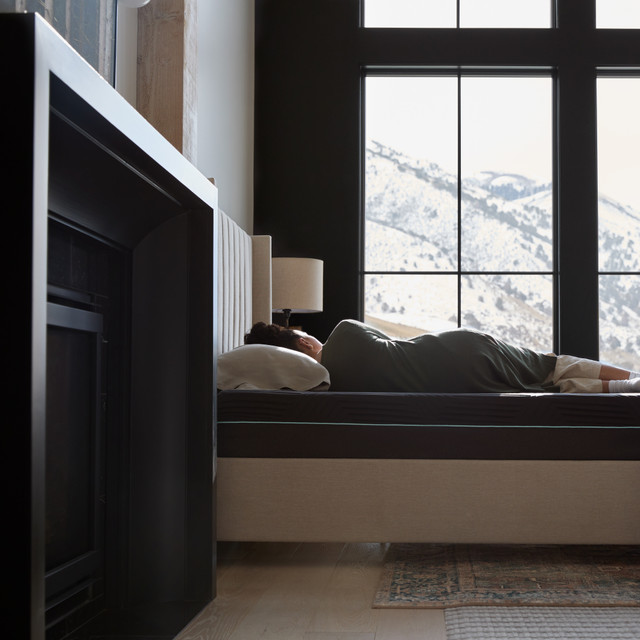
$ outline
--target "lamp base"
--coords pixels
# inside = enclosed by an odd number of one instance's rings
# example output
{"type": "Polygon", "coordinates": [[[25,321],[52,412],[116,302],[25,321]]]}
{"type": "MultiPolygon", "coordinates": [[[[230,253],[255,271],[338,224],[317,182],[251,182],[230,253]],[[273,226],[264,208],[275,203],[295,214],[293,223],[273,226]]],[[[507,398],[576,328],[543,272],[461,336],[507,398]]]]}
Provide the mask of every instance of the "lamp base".
{"type": "Polygon", "coordinates": [[[293,330],[301,330],[301,326],[290,325],[291,309],[282,309],[281,312],[283,316],[284,321],[283,326],[288,329],[293,330]]]}

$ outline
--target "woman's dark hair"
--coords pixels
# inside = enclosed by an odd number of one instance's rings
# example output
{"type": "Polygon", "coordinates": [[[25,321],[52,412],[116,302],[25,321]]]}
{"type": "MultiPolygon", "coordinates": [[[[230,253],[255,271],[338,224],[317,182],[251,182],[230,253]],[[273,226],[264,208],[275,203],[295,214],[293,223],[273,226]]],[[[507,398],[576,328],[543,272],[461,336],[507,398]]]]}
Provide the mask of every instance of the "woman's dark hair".
{"type": "Polygon", "coordinates": [[[274,324],[267,324],[263,322],[257,322],[244,337],[244,344],[263,344],[277,346],[299,351],[298,342],[300,336],[290,329],[274,324]]]}

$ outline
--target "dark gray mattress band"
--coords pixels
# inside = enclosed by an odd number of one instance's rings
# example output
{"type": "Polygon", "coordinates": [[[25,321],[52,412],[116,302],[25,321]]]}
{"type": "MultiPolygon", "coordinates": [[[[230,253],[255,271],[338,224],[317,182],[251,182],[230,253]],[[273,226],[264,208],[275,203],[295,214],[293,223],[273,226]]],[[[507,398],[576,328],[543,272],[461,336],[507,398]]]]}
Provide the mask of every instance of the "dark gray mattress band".
{"type": "Polygon", "coordinates": [[[556,460],[640,460],[640,396],[599,394],[436,394],[236,391],[225,391],[218,394],[218,454],[222,457],[435,459],[533,459],[556,460]]]}

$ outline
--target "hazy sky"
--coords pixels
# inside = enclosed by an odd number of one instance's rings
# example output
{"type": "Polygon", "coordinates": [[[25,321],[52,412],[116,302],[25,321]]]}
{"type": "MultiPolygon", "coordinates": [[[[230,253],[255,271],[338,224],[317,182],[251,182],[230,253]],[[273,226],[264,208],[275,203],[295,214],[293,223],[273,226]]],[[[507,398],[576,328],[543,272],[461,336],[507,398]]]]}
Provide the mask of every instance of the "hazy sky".
{"type": "MultiPolygon", "coordinates": [[[[461,119],[462,141],[462,173],[467,175],[486,170],[517,173],[546,182],[551,182],[552,139],[551,116],[551,78],[494,78],[474,77],[461,79],[462,102],[461,119]]],[[[366,135],[414,157],[435,162],[453,174],[457,174],[457,77],[368,77],[366,85],[366,135]]]]}
{"type": "Polygon", "coordinates": [[[640,78],[599,78],[598,83],[598,141],[599,191],[623,204],[631,206],[640,213],[640,78]]]}
{"type": "MultiPolygon", "coordinates": [[[[411,27],[456,28],[456,0],[365,0],[365,27],[411,27]]],[[[550,28],[551,4],[550,0],[460,0],[461,28],[502,27],[550,28]]],[[[596,0],[596,23],[598,28],[640,28],[640,2],[636,0],[596,0]]]]}
{"type": "MultiPolygon", "coordinates": [[[[493,78],[473,77],[462,79],[462,105],[461,116],[463,176],[486,170],[521,174],[543,182],[551,182],[552,173],[552,117],[551,78],[493,78]]],[[[453,77],[368,77],[366,85],[366,136],[411,156],[434,162],[453,174],[457,174],[457,79],[453,77]]],[[[640,78],[601,78],[598,82],[598,138],[599,190],[611,198],[640,211],[640,78]]]]}
{"type": "Polygon", "coordinates": [[[598,28],[640,28],[640,2],[637,0],[596,0],[596,23],[598,28]]]}
{"type": "MultiPolygon", "coordinates": [[[[365,25],[369,27],[411,27],[456,28],[456,0],[366,0],[365,9],[365,25]]],[[[520,27],[525,26],[543,28],[550,27],[550,13],[549,0],[486,0],[482,2],[478,0],[460,0],[461,27],[520,27]]]]}

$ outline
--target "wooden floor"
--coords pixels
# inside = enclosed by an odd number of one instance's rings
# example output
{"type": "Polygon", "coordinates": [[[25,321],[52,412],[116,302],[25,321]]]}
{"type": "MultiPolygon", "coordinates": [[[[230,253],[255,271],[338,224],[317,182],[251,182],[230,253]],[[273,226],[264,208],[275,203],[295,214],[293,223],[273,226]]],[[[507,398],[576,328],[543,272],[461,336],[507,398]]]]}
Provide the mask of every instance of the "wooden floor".
{"type": "Polygon", "coordinates": [[[443,610],[392,610],[372,609],[371,605],[380,575],[383,559],[387,546],[383,544],[222,543],[218,548],[218,596],[175,640],[252,640],[257,639],[290,640],[421,640],[446,640],[443,610]]]}

